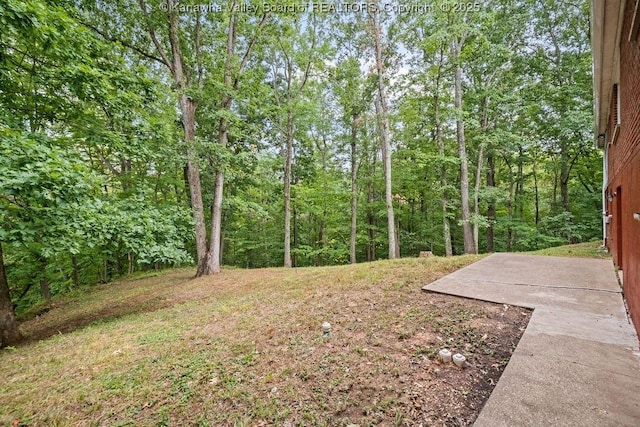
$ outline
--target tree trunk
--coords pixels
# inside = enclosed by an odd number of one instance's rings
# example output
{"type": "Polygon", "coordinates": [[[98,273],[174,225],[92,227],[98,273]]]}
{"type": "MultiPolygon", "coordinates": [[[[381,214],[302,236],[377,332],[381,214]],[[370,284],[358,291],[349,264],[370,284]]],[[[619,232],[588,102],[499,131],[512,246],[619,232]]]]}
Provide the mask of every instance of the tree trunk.
{"type": "Polygon", "coordinates": [[[207,250],[206,231],[199,167],[196,160],[193,147],[189,147],[195,139],[195,121],[196,103],[185,95],[181,95],[180,100],[185,140],[187,147],[187,163],[186,167],[190,194],[192,212],[195,226],[195,232],[197,260],[199,266],[204,262],[207,250]]]}
{"type": "Polygon", "coordinates": [[[100,270],[98,273],[98,281],[101,283],[107,283],[108,265],[108,260],[106,256],[104,256],[103,259],[102,265],[100,270]]]}
{"type": "Polygon", "coordinates": [[[122,262],[122,258],[120,254],[120,248],[119,248],[116,255],[115,256],[115,261],[117,276],[120,277],[124,275],[124,270],[122,262]]]}
{"type": "MultiPolygon", "coordinates": [[[[222,243],[221,239],[222,219],[222,204],[224,189],[224,174],[221,169],[217,169],[215,176],[214,192],[211,211],[212,216],[209,245],[204,261],[199,264],[198,269],[197,276],[216,274],[221,271],[221,247],[222,243]]],[[[218,144],[226,147],[228,140],[227,118],[222,117],[219,122],[218,137],[218,144]]],[[[222,108],[228,108],[231,102],[231,98],[223,94],[222,108]]]]}
{"type": "Polygon", "coordinates": [[[212,220],[210,238],[209,249],[204,261],[199,265],[197,275],[198,276],[214,274],[221,272],[221,234],[222,212],[222,205],[224,185],[224,176],[222,171],[218,170],[216,173],[214,193],[212,208],[212,220]]]}
{"type": "Polygon", "coordinates": [[[378,113],[378,124],[380,129],[382,154],[382,158],[385,186],[385,202],[387,213],[388,241],[388,258],[393,259],[397,257],[396,250],[395,220],[393,207],[391,179],[391,159],[389,142],[385,135],[385,125],[382,111],[383,109],[379,98],[376,98],[376,109],[378,113]]]}
{"type": "Polygon", "coordinates": [[[552,203],[552,214],[557,214],[558,212],[557,192],[558,188],[558,173],[557,168],[554,168],[554,180],[553,184],[552,203]]]}
{"type": "MultiPolygon", "coordinates": [[[[297,211],[294,203],[291,210],[292,212],[292,246],[295,250],[298,246],[298,238],[297,215],[297,211]]],[[[294,251],[291,255],[292,267],[298,267],[298,254],[294,251]]]]}
{"type": "Polygon", "coordinates": [[[510,163],[505,156],[505,162],[508,168],[509,174],[509,195],[508,199],[506,203],[508,216],[507,237],[506,248],[508,253],[512,250],[513,236],[513,216],[514,194],[514,190],[515,184],[514,180],[513,171],[510,163]]]}
{"type": "Polygon", "coordinates": [[[535,209],[535,223],[537,227],[540,221],[540,217],[539,196],[539,191],[537,173],[537,162],[534,156],[533,163],[533,170],[532,170],[534,182],[535,209]]]}
{"type": "Polygon", "coordinates": [[[80,284],[79,273],[79,269],[77,257],[76,255],[71,255],[72,271],[72,282],[74,285],[74,287],[78,287],[80,284]]]}
{"type": "MultiPolygon", "coordinates": [[[[450,225],[450,221],[448,215],[448,210],[449,200],[447,192],[447,188],[446,167],[443,162],[443,165],[441,166],[440,175],[440,183],[443,191],[442,200],[443,226],[443,239],[445,252],[445,256],[453,256],[450,225]]],[[[444,146],[440,152],[444,153],[444,146]]]]}
{"type": "Polygon", "coordinates": [[[48,280],[46,279],[41,279],[40,282],[41,296],[45,299],[47,303],[51,301],[51,297],[50,284],[48,280]]]}
{"type": "MultiPolygon", "coordinates": [[[[321,266],[324,264],[324,260],[322,250],[325,246],[324,242],[325,238],[325,226],[324,222],[322,218],[318,218],[317,236],[317,240],[316,249],[319,250],[317,256],[316,254],[315,266],[321,266]]],[[[295,234],[297,220],[296,211],[294,207],[294,247],[296,247],[297,232],[295,234]]]]}
{"type": "Polygon", "coordinates": [[[381,141],[385,182],[385,199],[387,211],[388,233],[388,258],[393,259],[398,257],[396,241],[395,224],[394,214],[392,200],[392,184],[390,135],[388,115],[388,104],[384,79],[385,75],[384,64],[382,54],[382,40],[378,9],[376,8],[370,21],[373,35],[373,41],[375,53],[376,68],[378,76],[377,83],[378,93],[376,99],[376,106],[378,121],[379,132],[381,141]]]}
{"type": "Polygon", "coordinates": [[[434,114],[435,136],[438,147],[438,154],[441,159],[440,174],[440,183],[442,191],[443,236],[443,240],[445,256],[452,256],[453,252],[452,247],[450,225],[450,221],[448,215],[448,205],[449,203],[447,187],[447,175],[446,164],[444,160],[445,154],[445,150],[444,141],[442,135],[442,127],[440,115],[439,95],[443,53],[441,49],[441,62],[438,70],[438,74],[436,80],[436,89],[434,99],[434,114]]]}
{"type": "Polygon", "coordinates": [[[569,194],[568,187],[570,172],[569,162],[564,158],[561,160],[560,183],[560,188],[562,207],[565,212],[570,212],[569,194]]]}
{"type": "MultiPolygon", "coordinates": [[[[487,210],[487,218],[488,222],[487,233],[487,252],[494,252],[494,227],[496,219],[496,206],[493,194],[488,203],[487,210]]],[[[488,168],[487,173],[487,187],[496,187],[495,176],[495,167],[493,154],[489,154],[487,157],[487,164],[488,168]]]]}
{"type": "Polygon", "coordinates": [[[133,274],[134,270],[133,254],[130,251],[127,255],[128,265],[127,274],[129,275],[133,274]]]}
{"type": "MultiPolygon", "coordinates": [[[[169,37],[172,59],[170,68],[178,89],[182,92],[180,96],[180,104],[184,134],[184,138],[187,148],[186,152],[187,160],[186,168],[191,200],[191,204],[195,227],[196,249],[198,266],[205,261],[207,247],[206,236],[206,229],[202,196],[200,174],[195,151],[192,145],[195,140],[195,119],[197,107],[197,102],[186,94],[186,90],[189,85],[188,76],[184,76],[184,66],[179,37],[179,17],[173,12],[169,18],[169,37]]],[[[156,47],[163,57],[166,57],[158,43],[156,47]]]]}
{"type": "Polygon", "coordinates": [[[350,252],[350,260],[351,264],[357,263],[356,256],[357,221],[357,204],[358,200],[357,183],[357,168],[356,155],[357,133],[357,124],[358,116],[354,115],[352,118],[351,139],[350,143],[351,149],[351,215],[350,252]]]}
{"type": "MultiPolygon", "coordinates": [[[[317,147],[321,154],[322,178],[322,213],[319,219],[317,217],[318,229],[318,235],[316,247],[319,251],[316,257],[316,266],[324,265],[327,259],[324,249],[327,247],[326,219],[328,216],[328,206],[327,197],[328,193],[327,178],[327,144],[326,135],[322,135],[321,141],[316,141],[317,147]]],[[[294,248],[298,247],[297,211],[294,204],[293,213],[293,235],[294,240],[293,244],[294,248]]],[[[298,266],[296,257],[294,253],[293,260],[293,265],[298,266]]]]}
{"type": "MultiPolygon", "coordinates": [[[[462,222],[463,227],[464,249],[465,254],[470,254],[475,252],[475,244],[473,240],[473,234],[470,221],[469,192],[468,164],[466,152],[466,147],[464,129],[464,124],[462,104],[462,66],[457,62],[455,69],[454,95],[455,107],[457,111],[456,128],[458,147],[458,154],[460,161],[460,179],[462,222]]],[[[454,57],[456,61],[460,60],[461,47],[462,43],[454,39],[452,46],[454,57]]]]}
{"type": "MultiPolygon", "coordinates": [[[[197,159],[197,153],[193,144],[195,140],[196,126],[195,120],[197,107],[197,101],[187,95],[188,89],[196,87],[201,90],[203,86],[203,77],[201,66],[196,85],[192,83],[189,66],[185,67],[180,38],[180,18],[177,8],[179,2],[175,0],[166,0],[168,13],[168,44],[169,50],[165,49],[156,34],[156,29],[151,22],[149,9],[145,1],[140,0],[139,4],[145,18],[148,34],[162,63],[168,68],[174,81],[176,90],[180,95],[179,100],[186,147],[186,158],[185,174],[188,182],[191,206],[194,222],[198,271],[202,270],[207,257],[206,223],[205,225],[200,173],[197,159]]],[[[198,42],[200,35],[200,25],[196,25],[195,29],[196,47],[195,45],[196,56],[199,57],[200,49],[198,42]]]]}
{"type": "Polygon", "coordinates": [[[478,254],[479,250],[478,245],[479,247],[479,224],[478,220],[479,216],[479,195],[481,183],[481,176],[484,159],[483,160],[484,149],[484,145],[480,144],[478,155],[478,159],[475,179],[474,198],[474,210],[475,220],[473,224],[473,236],[475,253],[478,254]]]}
{"type": "MultiPolygon", "coordinates": [[[[475,253],[479,254],[479,196],[484,158],[484,150],[485,146],[482,142],[479,148],[478,157],[475,180],[474,199],[474,210],[475,220],[473,226],[473,234],[475,249],[475,253]]],[[[488,128],[488,113],[489,99],[486,95],[483,99],[482,105],[481,134],[486,135],[488,128]]]]}
{"type": "Polygon", "coordinates": [[[291,171],[293,144],[293,114],[289,106],[287,113],[287,120],[285,150],[284,175],[284,261],[284,267],[292,267],[291,250],[291,202],[290,198],[291,188],[291,171]]]}
{"type": "MultiPolygon", "coordinates": [[[[197,276],[215,274],[221,272],[222,230],[222,203],[224,191],[224,175],[223,170],[219,167],[215,174],[215,182],[211,213],[212,217],[209,244],[205,259],[199,264],[198,269],[197,276]]],[[[225,90],[222,95],[220,106],[220,111],[225,111],[230,109],[233,99],[230,93],[234,88],[232,76],[233,72],[232,63],[235,52],[236,38],[235,10],[236,2],[232,2],[232,10],[229,19],[227,38],[227,47],[223,75],[223,82],[225,90]]],[[[228,141],[228,122],[226,117],[222,115],[219,120],[218,137],[218,144],[226,148],[228,141]]]]}
{"type": "Polygon", "coordinates": [[[400,257],[400,252],[399,233],[400,225],[398,220],[395,225],[395,237],[396,235],[395,244],[395,255],[396,257],[400,257]]]}
{"type": "Polygon", "coordinates": [[[524,151],[523,147],[519,145],[518,150],[518,162],[517,173],[516,196],[516,205],[518,213],[518,217],[520,221],[523,221],[524,211],[524,151]]]}
{"type": "Polygon", "coordinates": [[[283,266],[290,269],[293,265],[291,250],[291,190],[292,178],[291,174],[293,157],[293,148],[295,124],[294,111],[294,102],[297,100],[305,86],[310,69],[311,63],[310,58],[304,73],[303,80],[300,85],[294,93],[293,83],[294,75],[294,65],[288,57],[285,62],[286,88],[286,117],[284,153],[284,236],[284,255],[283,266]]]}
{"type": "Polygon", "coordinates": [[[11,300],[9,287],[6,274],[2,249],[2,244],[0,241],[0,348],[18,343],[21,337],[15,317],[13,305],[11,300]]]}
{"type": "Polygon", "coordinates": [[[372,183],[369,181],[367,184],[367,230],[368,234],[367,257],[367,261],[371,262],[376,260],[376,253],[375,232],[376,218],[371,206],[374,200],[373,187],[372,183]]]}

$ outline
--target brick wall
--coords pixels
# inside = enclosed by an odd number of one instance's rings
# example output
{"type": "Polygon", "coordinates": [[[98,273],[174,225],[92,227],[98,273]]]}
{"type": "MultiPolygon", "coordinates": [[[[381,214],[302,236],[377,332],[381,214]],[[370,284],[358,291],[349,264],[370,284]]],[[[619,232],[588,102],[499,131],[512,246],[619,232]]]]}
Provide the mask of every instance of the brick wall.
{"type": "MultiPolygon", "coordinates": [[[[640,333],[640,221],[632,219],[634,211],[640,213],[640,40],[628,40],[635,5],[635,1],[627,1],[620,43],[620,70],[619,89],[621,116],[619,133],[615,143],[608,145],[609,182],[607,188],[607,194],[622,190],[607,205],[609,213],[613,215],[612,221],[608,226],[608,239],[607,243],[613,254],[616,265],[621,266],[623,278],[625,294],[636,329],[640,333]]],[[[614,117],[610,117],[607,134],[611,136],[614,117]]]]}

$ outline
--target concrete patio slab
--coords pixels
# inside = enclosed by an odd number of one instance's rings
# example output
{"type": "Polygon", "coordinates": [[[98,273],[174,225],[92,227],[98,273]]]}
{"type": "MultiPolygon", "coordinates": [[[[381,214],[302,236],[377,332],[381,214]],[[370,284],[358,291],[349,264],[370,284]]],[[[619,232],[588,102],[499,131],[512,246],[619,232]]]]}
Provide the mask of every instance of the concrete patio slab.
{"type": "Polygon", "coordinates": [[[552,257],[512,254],[495,254],[425,286],[424,290],[532,308],[534,312],[522,338],[496,387],[476,421],[474,426],[636,426],[640,425],[640,355],[637,335],[626,314],[621,292],[611,262],[604,260],[552,257]]]}

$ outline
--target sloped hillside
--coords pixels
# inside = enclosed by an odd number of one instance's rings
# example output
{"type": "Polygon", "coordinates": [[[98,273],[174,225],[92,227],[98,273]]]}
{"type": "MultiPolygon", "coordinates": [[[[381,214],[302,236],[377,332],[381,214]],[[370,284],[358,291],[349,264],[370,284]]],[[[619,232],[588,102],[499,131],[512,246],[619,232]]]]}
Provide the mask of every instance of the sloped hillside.
{"type": "Polygon", "coordinates": [[[0,351],[0,425],[55,425],[413,425],[465,425],[472,422],[497,381],[530,316],[526,310],[422,292],[422,285],[476,260],[474,256],[446,258],[406,259],[345,266],[292,269],[225,270],[218,276],[192,279],[192,270],[174,270],[156,276],[113,283],[55,301],[53,309],[23,323],[21,331],[31,339],[25,345],[0,351]],[[445,346],[466,355],[470,365],[463,369],[437,361],[437,351],[445,346]],[[330,334],[323,333],[322,322],[331,323],[330,334]]]}

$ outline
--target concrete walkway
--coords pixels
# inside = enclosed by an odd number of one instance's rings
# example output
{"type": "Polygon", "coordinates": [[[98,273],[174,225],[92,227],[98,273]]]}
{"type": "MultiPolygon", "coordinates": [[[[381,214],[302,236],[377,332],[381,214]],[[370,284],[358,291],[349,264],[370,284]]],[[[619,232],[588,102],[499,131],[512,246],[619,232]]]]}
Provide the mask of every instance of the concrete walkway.
{"type": "Polygon", "coordinates": [[[512,254],[494,254],[425,286],[424,290],[525,307],[534,308],[530,322],[507,367],[474,425],[480,427],[519,426],[640,426],[640,356],[637,336],[627,317],[621,293],[611,262],[606,260],[552,257],[512,254]]]}

